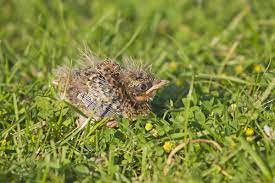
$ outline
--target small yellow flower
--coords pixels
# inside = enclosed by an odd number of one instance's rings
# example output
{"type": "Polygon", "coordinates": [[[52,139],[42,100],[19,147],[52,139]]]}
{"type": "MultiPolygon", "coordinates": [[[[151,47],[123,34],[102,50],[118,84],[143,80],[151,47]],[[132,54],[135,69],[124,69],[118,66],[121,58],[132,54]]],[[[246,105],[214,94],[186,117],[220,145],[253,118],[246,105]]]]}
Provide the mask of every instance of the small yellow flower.
{"type": "Polygon", "coordinates": [[[166,141],[163,146],[164,151],[167,153],[169,153],[172,149],[174,144],[170,141],[166,141]]]}
{"type": "Polygon", "coordinates": [[[238,74],[239,74],[243,73],[243,69],[244,70],[242,65],[238,65],[234,67],[234,71],[238,74]]]}
{"type": "Polygon", "coordinates": [[[153,129],[153,125],[150,123],[146,123],[145,128],[146,131],[149,131],[153,129]]]}
{"type": "Polygon", "coordinates": [[[168,64],[168,68],[172,71],[176,71],[178,67],[178,63],[177,62],[173,60],[174,61],[172,61],[168,64]]]}
{"type": "Polygon", "coordinates": [[[254,67],[254,71],[258,73],[262,71],[262,66],[259,64],[255,64],[254,67]]]}
{"type": "Polygon", "coordinates": [[[249,128],[245,128],[245,135],[248,136],[253,136],[254,134],[254,130],[252,128],[248,127],[249,128]]]}

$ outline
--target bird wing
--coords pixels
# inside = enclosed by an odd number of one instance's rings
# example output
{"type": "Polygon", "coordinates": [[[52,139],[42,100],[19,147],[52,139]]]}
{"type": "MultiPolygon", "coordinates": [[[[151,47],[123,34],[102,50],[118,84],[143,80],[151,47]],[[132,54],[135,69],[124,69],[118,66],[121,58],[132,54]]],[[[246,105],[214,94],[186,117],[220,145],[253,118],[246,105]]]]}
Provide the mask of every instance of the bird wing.
{"type": "Polygon", "coordinates": [[[76,98],[78,102],[81,107],[85,112],[85,114],[89,115],[93,112],[93,117],[97,120],[99,120],[105,117],[110,117],[119,116],[121,113],[120,106],[120,102],[121,102],[119,93],[116,90],[100,73],[93,71],[89,71],[89,73],[86,78],[87,82],[86,81],[87,90],[77,92],[76,98]]]}

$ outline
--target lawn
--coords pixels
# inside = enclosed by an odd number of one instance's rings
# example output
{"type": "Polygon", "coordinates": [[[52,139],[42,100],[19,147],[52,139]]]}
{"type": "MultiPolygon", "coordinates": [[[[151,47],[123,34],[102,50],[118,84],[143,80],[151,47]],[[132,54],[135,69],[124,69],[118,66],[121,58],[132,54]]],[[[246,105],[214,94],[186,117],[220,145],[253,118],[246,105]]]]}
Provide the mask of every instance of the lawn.
{"type": "Polygon", "coordinates": [[[228,1],[224,0],[152,0],[142,2],[138,0],[96,0],[92,1],[86,0],[0,0],[0,182],[275,182],[275,137],[265,131],[263,126],[275,129],[275,73],[275,31],[275,1],[241,0],[228,1]],[[119,129],[111,129],[104,126],[107,121],[91,122],[82,130],[75,125],[76,111],[63,101],[57,99],[55,91],[51,84],[53,77],[53,70],[59,65],[77,65],[81,51],[88,48],[100,58],[112,58],[120,62],[126,56],[152,64],[152,70],[159,78],[169,80],[170,84],[158,92],[152,103],[153,113],[134,122],[124,119],[119,120],[119,129]]]}

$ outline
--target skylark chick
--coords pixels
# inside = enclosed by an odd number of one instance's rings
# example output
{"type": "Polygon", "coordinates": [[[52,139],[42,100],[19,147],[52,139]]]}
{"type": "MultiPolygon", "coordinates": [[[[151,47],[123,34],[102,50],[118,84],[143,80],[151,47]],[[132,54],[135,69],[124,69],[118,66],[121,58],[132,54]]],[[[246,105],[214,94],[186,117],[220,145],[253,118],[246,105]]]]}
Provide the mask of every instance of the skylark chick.
{"type": "Polygon", "coordinates": [[[151,110],[149,103],[149,100],[155,96],[157,90],[169,82],[168,81],[158,79],[151,73],[146,65],[137,67],[133,67],[133,63],[130,59],[128,63],[121,66],[112,60],[97,61],[94,57],[88,54],[85,54],[84,59],[84,66],[70,69],[66,67],[59,67],[56,71],[55,78],[53,83],[57,89],[59,95],[68,102],[78,108],[85,116],[79,117],[79,124],[83,123],[85,119],[90,116],[98,122],[104,118],[108,118],[110,122],[106,123],[108,127],[117,127],[118,124],[116,120],[117,117],[121,117],[130,119],[134,119],[139,116],[147,115],[151,110]]]}

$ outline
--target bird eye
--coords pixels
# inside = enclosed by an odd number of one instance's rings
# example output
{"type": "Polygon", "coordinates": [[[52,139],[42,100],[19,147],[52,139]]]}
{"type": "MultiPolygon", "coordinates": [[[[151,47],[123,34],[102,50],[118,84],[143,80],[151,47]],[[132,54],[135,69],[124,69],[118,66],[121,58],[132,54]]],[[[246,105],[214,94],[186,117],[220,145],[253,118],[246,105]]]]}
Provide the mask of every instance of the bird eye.
{"type": "Polygon", "coordinates": [[[142,83],[142,84],[139,85],[139,89],[143,91],[145,91],[147,89],[147,85],[142,83]]]}

